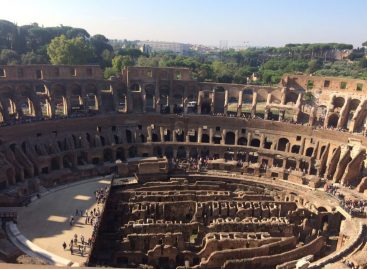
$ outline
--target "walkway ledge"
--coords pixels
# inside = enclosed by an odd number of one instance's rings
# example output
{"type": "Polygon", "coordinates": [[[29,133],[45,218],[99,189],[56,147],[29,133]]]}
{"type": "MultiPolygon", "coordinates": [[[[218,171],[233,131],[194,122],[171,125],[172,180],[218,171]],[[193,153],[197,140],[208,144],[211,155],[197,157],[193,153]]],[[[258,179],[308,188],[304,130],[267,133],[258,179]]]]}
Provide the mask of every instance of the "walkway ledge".
{"type": "Polygon", "coordinates": [[[39,247],[33,243],[21,234],[15,223],[11,222],[6,222],[6,231],[8,235],[11,242],[22,251],[26,254],[32,257],[37,257],[43,259],[51,265],[60,266],[70,266],[74,267],[79,265],[74,263],[71,261],[56,255],[45,250],[39,247]]]}

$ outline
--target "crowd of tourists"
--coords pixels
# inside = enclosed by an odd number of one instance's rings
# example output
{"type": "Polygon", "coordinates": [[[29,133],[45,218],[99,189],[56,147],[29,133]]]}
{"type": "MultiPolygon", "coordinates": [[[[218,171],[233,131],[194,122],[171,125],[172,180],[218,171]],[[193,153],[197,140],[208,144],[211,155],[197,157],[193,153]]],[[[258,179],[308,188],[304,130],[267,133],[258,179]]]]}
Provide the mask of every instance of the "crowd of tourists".
{"type": "Polygon", "coordinates": [[[324,187],[325,192],[329,193],[338,199],[341,207],[353,216],[356,216],[365,217],[367,212],[367,200],[349,199],[345,198],[345,194],[344,196],[339,190],[339,187],[333,184],[325,184],[324,187]]]}
{"type": "Polygon", "coordinates": [[[102,212],[98,206],[104,204],[106,200],[108,194],[109,188],[105,187],[94,191],[95,199],[97,203],[97,207],[89,210],[80,209],[76,209],[74,214],[70,216],[69,223],[70,227],[74,225],[77,217],[80,218],[84,218],[84,225],[92,225],[93,229],[92,235],[87,239],[82,235],[74,234],[74,238],[71,238],[70,242],[67,246],[67,242],[63,242],[62,246],[65,251],[68,245],[71,255],[77,255],[84,256],[87,252],[87,247],[91,248],[95,240],[100,221],[102,212]]]}

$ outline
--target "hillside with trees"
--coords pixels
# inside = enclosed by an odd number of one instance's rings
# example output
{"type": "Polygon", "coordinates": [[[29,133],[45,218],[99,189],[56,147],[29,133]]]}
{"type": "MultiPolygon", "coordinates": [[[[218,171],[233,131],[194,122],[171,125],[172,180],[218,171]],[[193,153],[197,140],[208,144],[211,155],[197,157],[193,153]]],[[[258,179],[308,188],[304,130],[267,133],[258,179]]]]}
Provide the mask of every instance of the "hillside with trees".
{"type": "Polygon", "coordinates": [[[67,26],[45,27],[40,26],[36,23],[19,26],[4,20],[0,20],[0,65],[23,64],[98,64],[104,69],[105,77],[116,76],[127,66],[174,67],[185,67],[190,68],[195,79],[202,81],[213,81],[227,83],[247,83],[250,77],[251,83],[260,84],[277,84],[285,73],[296,73],[332,76],[343,76],[355,78],[367,79],[367,66],[366,51],[367,41],[363,43],[362,47],[354,49],[351,44],[329,43],[299,44],[288,44],[282,47],[249,48],[237,51],[233,50],[214,50],[204,53],[193,50],[189,51],[188,55],[181,55],[169,52],[152,53],[148,55],[141,52],[138,47],[136,42],[125,40],[109,40],[104,36],[99,34],[92,36],[84,29],[67,26]]]}

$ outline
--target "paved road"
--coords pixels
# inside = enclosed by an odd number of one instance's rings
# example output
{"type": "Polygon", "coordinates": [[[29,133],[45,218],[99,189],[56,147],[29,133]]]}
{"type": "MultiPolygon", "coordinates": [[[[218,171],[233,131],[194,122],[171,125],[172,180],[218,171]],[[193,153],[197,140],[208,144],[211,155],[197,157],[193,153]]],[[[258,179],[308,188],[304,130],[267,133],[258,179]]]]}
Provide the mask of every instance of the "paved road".
{"type": "Polygon", "coordinates": [[[71,227],[69,224],[70,215],[75,214],[75,209],[92,209],[97,206],[93,192],[97,189],[110,185],[110,180],[106,179],[99,179],[101,180],[91,181],[61,190],[43,197],[33,202],[27,207],[20,208],[18,212],[18,228],[22,234],[35,244],[42,248],[59,256],[63,257],[81,265],[85,262],[86,258],[79,255],[71,255],[69,250],[64,251],[62,245],[64,241],[69,245],[70,240],[73,238],[74,234],[83,235],[86,239],[90,237],[92,233],[92,225],[85,225],[85,221],[84,217],[80,218],[76,217],[76,223],[71,227]]]}

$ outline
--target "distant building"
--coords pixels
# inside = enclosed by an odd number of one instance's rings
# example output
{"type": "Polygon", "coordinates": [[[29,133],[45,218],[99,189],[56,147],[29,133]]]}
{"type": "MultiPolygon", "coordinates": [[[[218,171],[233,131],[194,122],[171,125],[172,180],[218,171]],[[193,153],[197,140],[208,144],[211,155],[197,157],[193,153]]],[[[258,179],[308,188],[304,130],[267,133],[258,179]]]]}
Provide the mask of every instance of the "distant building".
{"type": "Polygon", "coordinates": [[[139,41],[138,44],[142,52],[147,53],[165,51],[169,51],[174,52],[180,54],[186,54],[189,50],[191,46],[190,44],[172,42],[152,41],[139,41]]]}

